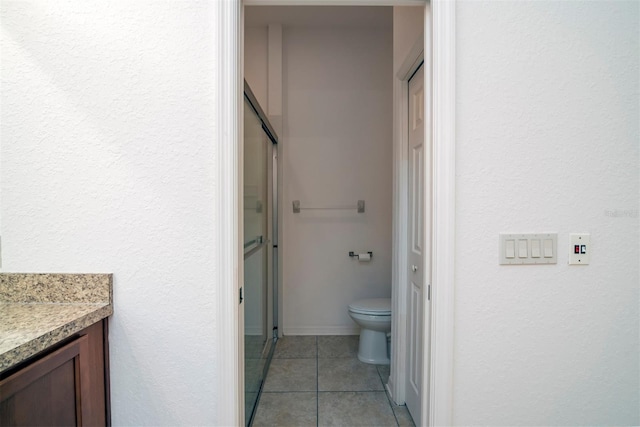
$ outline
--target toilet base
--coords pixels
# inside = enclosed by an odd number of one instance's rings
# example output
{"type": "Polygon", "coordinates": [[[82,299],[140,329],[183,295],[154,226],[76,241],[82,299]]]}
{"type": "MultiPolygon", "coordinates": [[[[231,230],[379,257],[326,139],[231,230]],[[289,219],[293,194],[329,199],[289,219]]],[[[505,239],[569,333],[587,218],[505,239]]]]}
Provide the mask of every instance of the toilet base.
{"type": "Polygon", "coordinates": [[[387,336],[386,332],[377,331],[366,329],[361,329],[359,342],[358,359],[364,363],[382,365],[389,365],[390,362],[387,351],[387,336]]]}

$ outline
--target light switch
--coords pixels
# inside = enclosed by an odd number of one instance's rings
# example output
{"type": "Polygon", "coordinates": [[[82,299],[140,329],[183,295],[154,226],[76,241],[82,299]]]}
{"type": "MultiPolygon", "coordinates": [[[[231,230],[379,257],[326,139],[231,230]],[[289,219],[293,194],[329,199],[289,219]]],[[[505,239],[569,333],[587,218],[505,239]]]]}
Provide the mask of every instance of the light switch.
{"type": "Polygon", "coordinates": [[[499,264],[505,265],[550,264],[557,264],[557,233],[499,233],[499,264]]]}
{"type": "Polygon", "coordinates": [[[511,239],[507,240],[506,239],[505,250],[505,257],[508,258],[515,258],[515,240],[511,239]]]}
{"type": "Polygon", "coordinates": [[[527,240],[525,239],[520,239],[518,242],[518,254],[519,258],[527,258],[528,256],[527,240]]]}
{"type": "Polygon", "coordinates": [[[532,239],[531,242],[531,257],[534,258],[540,258],[541,256],[540,244],[540,240],[538,239],[532,239]]]}

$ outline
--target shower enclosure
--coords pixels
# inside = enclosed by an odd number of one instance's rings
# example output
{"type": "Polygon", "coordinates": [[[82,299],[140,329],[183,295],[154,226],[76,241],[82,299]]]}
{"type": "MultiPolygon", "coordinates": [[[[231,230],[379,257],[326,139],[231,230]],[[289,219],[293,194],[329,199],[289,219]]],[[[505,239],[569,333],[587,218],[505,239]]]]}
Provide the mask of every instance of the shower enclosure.
{"type": "Polygon", "coordinates": [[[244,307],[245,399],[245,418],[247,426],[251,423],[277,338],[276,294],[277,280],[277,136],[245,80],[244,129],[244,168],[243,181],[244,243],[244,283],[240,297],[244,307]]]}

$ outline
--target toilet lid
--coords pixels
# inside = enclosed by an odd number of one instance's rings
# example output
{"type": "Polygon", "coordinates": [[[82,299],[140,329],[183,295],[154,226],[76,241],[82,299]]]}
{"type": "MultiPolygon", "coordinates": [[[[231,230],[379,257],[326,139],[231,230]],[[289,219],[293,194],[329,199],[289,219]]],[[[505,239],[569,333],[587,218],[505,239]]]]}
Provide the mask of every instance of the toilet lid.
{"type": "Polygon", "coordinates": [[[373,299],[367,299],[356,301],[349,305],[349,310],[355,313],[363,314],[384,315],[391,315],[391,298],[375,298],[373,299]]]}

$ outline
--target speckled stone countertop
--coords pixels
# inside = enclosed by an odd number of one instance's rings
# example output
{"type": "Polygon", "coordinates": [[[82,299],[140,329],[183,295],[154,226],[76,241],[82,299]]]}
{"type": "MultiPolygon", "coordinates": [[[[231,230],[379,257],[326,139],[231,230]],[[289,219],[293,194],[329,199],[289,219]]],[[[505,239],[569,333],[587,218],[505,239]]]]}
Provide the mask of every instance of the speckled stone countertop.
{"type": "Polygon", "coordinates": [[[89,326],[113,314],[112,299],[112,274],[34,274],[0,273],[0,373],[89,326]]]}

